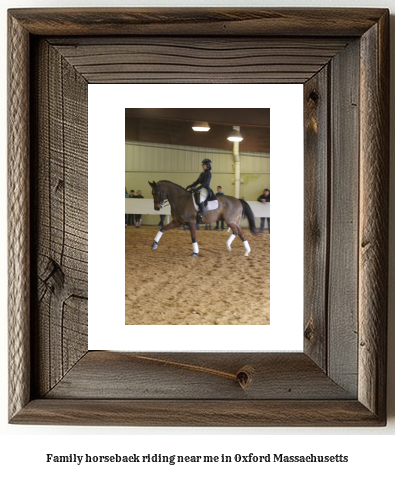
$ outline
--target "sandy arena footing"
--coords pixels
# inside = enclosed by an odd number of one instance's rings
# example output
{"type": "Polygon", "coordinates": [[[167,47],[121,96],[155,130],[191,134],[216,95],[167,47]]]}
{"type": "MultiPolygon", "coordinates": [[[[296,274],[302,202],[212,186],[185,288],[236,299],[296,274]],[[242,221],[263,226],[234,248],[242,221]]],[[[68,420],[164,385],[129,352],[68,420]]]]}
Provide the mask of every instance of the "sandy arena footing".
{"type": "Polygon", "coordinates": [[[197,239],[200,251],[197,258],[190,257],[192,246],[189,231],[176,229],[164,233],[156,250],[150,250],[158,229],[151,226],[137,228],[130,226],[125,229],[125,324],[130,325],[268,325],[270,321],[270,234],[266,231],[254,238],[248,231],[244,231],[252,250],[248,257],[244,256],[245,249],[241,240],[237,238],[233,241],[231,253],[226,251],[226,242],[230,234],[226,231],[206,231],[203,226],[197,233],[197,239]]]}

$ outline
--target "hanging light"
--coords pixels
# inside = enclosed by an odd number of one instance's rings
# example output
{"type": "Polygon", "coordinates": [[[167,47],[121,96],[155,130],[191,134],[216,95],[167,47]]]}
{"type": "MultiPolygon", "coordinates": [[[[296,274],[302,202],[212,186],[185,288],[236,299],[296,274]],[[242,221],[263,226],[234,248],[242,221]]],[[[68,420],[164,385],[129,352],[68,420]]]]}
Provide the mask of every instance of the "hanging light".
{"type": "Polygon", "coordinates": [[[202,132],[206,132],[210,130],[210,127],[208,123],[206,122],[200,121],[198,121],[193,124],[192,129],[195,131],[202,132]]]}
{"type": "Polygon", "coordinates": [[[229,135],[227,139],[230,141],[235,142],[239,142],[243,140],[243,138],[240,132],[240,127],[238,126],[233,126],[233,128],[229,135]]]}

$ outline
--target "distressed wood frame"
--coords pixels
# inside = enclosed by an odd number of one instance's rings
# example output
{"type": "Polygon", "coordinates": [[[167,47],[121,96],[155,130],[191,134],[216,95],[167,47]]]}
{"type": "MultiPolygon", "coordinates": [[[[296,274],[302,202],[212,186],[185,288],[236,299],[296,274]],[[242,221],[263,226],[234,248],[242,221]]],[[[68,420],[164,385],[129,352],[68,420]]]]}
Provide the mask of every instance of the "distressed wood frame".
{"type": "Polygon", "coordinates": [[[381,9],[185,9],[14,9],[9,14],[9,421],[22,424],[170,426],[383,426],[386,422],[386,356],[389,128],[389,12],[381,9]],[[87,350],[87,84],[94,82],[122,82],[303,83],[305,108],[305,272],[304,353],[121,353],[87,350]],[[230,53],[235,62],[230,68],[223,61],[230,53]]]}

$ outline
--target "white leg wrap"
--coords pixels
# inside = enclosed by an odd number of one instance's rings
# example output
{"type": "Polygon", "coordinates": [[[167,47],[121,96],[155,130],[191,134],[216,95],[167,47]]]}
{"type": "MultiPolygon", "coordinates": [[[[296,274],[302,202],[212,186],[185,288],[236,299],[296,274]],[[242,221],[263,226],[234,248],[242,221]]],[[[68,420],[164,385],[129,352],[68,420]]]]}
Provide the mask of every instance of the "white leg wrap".
{"type": "Polygon", "coordinates": [[[247,253],[251,252],[251,249],[247,240],[243,242],[245,248],[247,253]]]}
{"type": "Polygon", "coordinates": [[[163,234],[163,233],[159,231],[156,236],[155,238],[155,242],[156,242],[158,243],[160,239],[163,234]]]}
{"type": "Polygon", "coordinates": [[[199,250],[197,242],[193,243],[192,242],[193,248],[193,252],[197,254],[198,252],[199,254],[199,250]]]}
{"type": "Polygon", "coordinates": [[[228,239],[226,245],[229,247],[233,241],[236,237],[233,233],[228,239]]]}

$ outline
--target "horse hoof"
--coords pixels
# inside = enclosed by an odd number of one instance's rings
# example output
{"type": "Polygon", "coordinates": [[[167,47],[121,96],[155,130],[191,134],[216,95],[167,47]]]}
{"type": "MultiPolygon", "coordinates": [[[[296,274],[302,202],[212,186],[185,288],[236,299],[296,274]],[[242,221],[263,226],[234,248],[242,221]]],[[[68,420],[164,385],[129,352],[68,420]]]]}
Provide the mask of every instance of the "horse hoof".
{"type": "Polygon", "coordinates": [[[232,248],[231,250],[231,247],[227,247],[227,252],[231,252],[232,248]]]}
{"type": "Polygon", "coordinates": [[[158,248],[158,244],[154,241],[154,242],[151,247],[152,251],[153,250],[158,248]]]}
{"type": "Polygon", "coordinates": [[[192,257],[196,258],[197,256],[197,254],[193,252],[190,256],[191,257],[192,257]]]}
{"type": "Polygon", "coordinates": [[[247,252],[243,255],[245,256],[249,256],[249,253],[247,252]]]}

